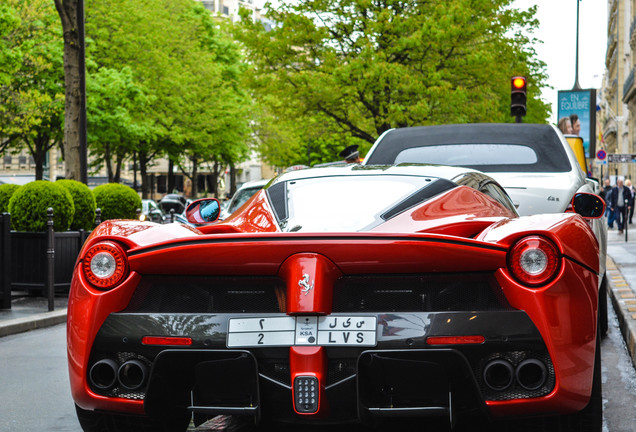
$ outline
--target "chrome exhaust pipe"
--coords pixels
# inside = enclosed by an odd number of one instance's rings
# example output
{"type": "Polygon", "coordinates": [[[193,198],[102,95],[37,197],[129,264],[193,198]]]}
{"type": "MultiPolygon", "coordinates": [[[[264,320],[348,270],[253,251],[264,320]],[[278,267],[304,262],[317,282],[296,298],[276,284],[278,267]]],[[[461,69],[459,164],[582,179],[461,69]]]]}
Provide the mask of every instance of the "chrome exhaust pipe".
{"type": "Polygon", "coordinates": [[[517,366],[515,373],[516,379],[520,386],[527,390],[536,390],[542,387],[547,382],[547,369],[544,363],[536,359],[526,359],[517,366]]]}
{"type": "Polygon", "coordinates": [[[133,391],[142,388],[145,384],[148,373],[148,368],[143,362],[135,359],[124,362],[119,368],[117,374],[117,379],[120,385],[125,389],[133,391]]]}
{"type": "Polygon", "coordinates": [[[512,365],[509,361],[502,359],[496,359],[487,363],[483,372],[483,378],[486,385],[491,389],[497,391],[504,391],[512,385],[514,374],[514,369],[512,365]]]}
{"type": "Polygon", "coordinates": [[[107,390],[112,388],[116,384],[118,365],[113,359],[102,359],[94,364],[90,369],[89,374],[89,382],[96,388],[102,390],[107,390]]]}

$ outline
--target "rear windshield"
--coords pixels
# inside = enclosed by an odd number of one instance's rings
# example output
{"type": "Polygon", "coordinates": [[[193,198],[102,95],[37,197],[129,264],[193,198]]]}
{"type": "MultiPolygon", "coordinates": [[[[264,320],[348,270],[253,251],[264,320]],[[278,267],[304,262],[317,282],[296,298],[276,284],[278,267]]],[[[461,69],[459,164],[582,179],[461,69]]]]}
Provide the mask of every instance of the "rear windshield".
{"type": "Polygon", "coordinates": [[[395,160],[395,164],[406,162],[411,163],[415,160],[425,161],[432,164],[479,167],[486,165],[514,165],[535,164],[538,160],[536,152],[528,146],[505,144],[495,144],[480,143],[474,144],[433,145],[409,148],[399,153],[395,160]]]}
{"type": "Polygon", "coordinates": [[[300,179],[274,185],[268,189],[269,196],[276,195],[276,188],[284,189],[281,200],[273,199],[282,230],[294,232],[346,232],[365,231],[382,222],[385,217],[390,217],[449,188],[455,187],[455,184],[446,180],[429,177],[397,175],[361,176],[334,176],[300,179]],[[443,183],[445,187],[436,187],[437,183],[443,183]]]}

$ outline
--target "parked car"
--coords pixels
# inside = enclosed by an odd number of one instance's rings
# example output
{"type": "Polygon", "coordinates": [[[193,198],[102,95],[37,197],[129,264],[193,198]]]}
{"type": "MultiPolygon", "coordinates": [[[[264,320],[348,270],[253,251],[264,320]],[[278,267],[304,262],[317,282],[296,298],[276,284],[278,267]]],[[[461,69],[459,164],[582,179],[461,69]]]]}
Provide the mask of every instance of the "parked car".
{"type": "Polygon", "coordinates": [[[271,180],[267,179],[261,179],[263,180],[252,181],[244,183],[234,194],[230,199],[226,207],[222,209],[221,218],[223,220],[233,213],[249,200],[253,195],[264,187],[271,180]]]}
{"type": "Polygon", "coordinates": [[[187,206],[187,205],[191,203],[191,200],[182,195],[178,194],[167,194],[163,196],[159,202],[159,207],[168,218],[170,215],[170,211],[174,210],[175,215],[183,212],[187,206]]]}
{"type": "Polygon", "coordinates": [[[146,199],[142,199],[142,205],[140,217],[140,221],[150,221],[158,223],[165,223],[165,215],[158,205],[154,200],[146,199]]]}
{"type": "MultiPolygon", "coordinates": [[[[375,142],[364,161],[364,165],[423,163],[451,165],[477,169],[490,175],[502,185],[514,202],[520,215],[567,212],[574,195],[581,192],[600,193],[600,187],[597,179],[589,178],[583,170],[585,164],[581,141],[578,151],[583,160],[579,159],[572,149],[577,143],[570,144],[555,126],[544,124],[455,124],[394,129],[387,131],[375,142]]],[[[597,219],[591,223],[600,247],[599,264],[600,271],[599,288],[601,303],[601,332],[604,336],[608,331],[607,317],[607,286],[606,269],[607,227],[603,220],[597,219]]]]}
{"type": "MultiPolygon", "coordinates": [[[[602,413],[600,342],[597,332],[599,247],[586,218],[602,216],[605,203],[593,194],[575,194],[572,212],[519,217],[506,192],[492,178],[475,170],[440,166],[354,166],[300,170],[280,175],[226,220],[218,223],[219,203],[214,199],[201,199],[188,206],[185,215],[194,226],[179,224],[150,225],[137,221],[105,221],[94,230],[80,251],[69,297],[67,334],[70,383],[80,423],[85,431],[162,430],[185,430],[191,417],[197,425],[216,415],[240,415],[261,423],[279,421],[306,424],[368,423],[398,417],[416,417],[423,424],[443,415],[451,426],[471,423],[476,415],[491,420],[541,417],[547,426],[600,432],[602,413]]],[[[501,423],[493,421],[488,430],[496,430],[501,423]]]]}

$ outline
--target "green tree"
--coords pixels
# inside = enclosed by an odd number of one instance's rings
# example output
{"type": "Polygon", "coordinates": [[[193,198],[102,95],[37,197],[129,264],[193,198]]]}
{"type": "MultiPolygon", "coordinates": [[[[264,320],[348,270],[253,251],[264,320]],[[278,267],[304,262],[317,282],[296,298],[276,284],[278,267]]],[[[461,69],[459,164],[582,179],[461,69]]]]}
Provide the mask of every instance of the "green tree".
{"type": "Polygon", "coordinates": [[[91,97],[87,100],[88,142],[92,157],[92,166],[98,168],[106,166],[109,183],[120,181],[122,163],[135,151],[137,142],[152,135],[152,127],[145,117],[138,114],[139,110],[148,104],[148,100],[142,87],[134,79],[131,68],[127,67],[118,70],[102,67],[89,75],[87,79],[87,92],[91,97]]]}
{"type": "MultiPolygon", "coordinates": [[[[267,32],[262,25],[243,19],[236,33],[244,45],[253,64],[250,83],[259,102],[267,106],[267,111],[281,122],[289,124],[289,119],[310,133],[312,122],[321,122],[325,137],[337,137],[343,133],[363,143],[363,154],[381,133],[391,128],[430,124],[476,122],[512,122],[509,112],[510,76],[526,75],[529,83],[528,122],[546,122],[550,109],[538,96],[546,78],[545,64],[537,59],[533,47],[532,31],[538,24],[534,18],[535,8],[521,12],[510,7],[512,0],[466,0],[417,2],[398,0],[307,0],[295,2],[281,2],[278,8],[270,11],[268,16],[279,25],[267,32]]],[[[267,149],[276,146],[266,134],[259,136],[267,149]]],[[[260,120],[259,130],[272,130],[260,120]]],[[[288,124],[278,130],[291,130],[288,124]]],[[[301,154],[298,163],[307,157],[301,154]]]]}
{"type": "Polygon", "coordinates": [[[89,50],[99,69],[106,68],[120,70],[124,64],[132,70],[132,84],[142,89],[147,97],[142,103],[129,99],[128,112],[133,114],[137,120],[144,118],[144,133],[124,139],[126,146],[120,146],[121,151],[127,149],[128,158],[134,153],[141,172],[143,197],[147,196],[149,188],[146,174],[148,166],[157,155],[168,155],[178,165],[189,159],[196,161],[209,161],[229,144],[246,150],[232,153],[245,157],[247,151],[249,98],[240,89],[241,57],[237,46],[226,36],[222,25],[215,23],[208,12],[200,3],[189,0],[154,0],[143,2],[132,2],[125,0],[91,0],[87,18],[87,33],[93,41],[89,50]]]}
{"type": "Polygon", "coordinates": [[[0,84],[0,133],[6,146],[11,146],[13,151],[26,146],[34,160],[36,167],[36,179],[41,180],[48,150],[62,142],[64,98],[64,89],[59,85],[63,81],[61,29],[52,4],[47,0],[36,0],[25,2],[18,0],[7,0],[5,7],[12,8],[21,23],[3,39],[3,43],[9,46],[17,52],[11,58],[20,58],[20,64],[13,68],[10,78],[4,85],[0,84]]]}

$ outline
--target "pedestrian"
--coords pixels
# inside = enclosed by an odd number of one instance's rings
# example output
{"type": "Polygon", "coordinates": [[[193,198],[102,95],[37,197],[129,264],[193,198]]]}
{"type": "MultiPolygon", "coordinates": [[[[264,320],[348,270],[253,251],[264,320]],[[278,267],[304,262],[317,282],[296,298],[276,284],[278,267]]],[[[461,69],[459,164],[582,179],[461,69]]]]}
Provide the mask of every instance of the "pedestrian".
{"type": "Polygon", "coordinates": [[[360,163],[361,161],[359,156],[358,145],[349,146],[339,153],[339,156],[344,159],[347,164],[352,163],[360,163]]]}
{"type": "Polygon", "coordinates": [[[564,135],[565,134],[573,134],[571,121],[569,117],[562,117],[558,122],[558,127],[564,135]]]}
{"type": "Polygon", "coordinates": [[[628,204],[632,202],[632,194],[629,188],[625,186],[622,179],[617,179],[616,187],[613,188],[610,195],[611,211],[614,212],[614,216],[618,226],[618,234],[622,234],[625,222],[626,210],[629,211],[630,205],[628,204]]]}
{"type": "Polygon", "coordinates": [[[580,120],[577,114],[572,114],[569,116],[572,129],[572,134],[578,136],[580,135],[580,131],[581,127],[580,120]]]}
{"type": "Polygon", "coordinates": [[[632,225],[632,221],[634,210],[634,202],[636,195],[636,190],[632,184],[631,180],[627,179],[625,182],[625,186],[629,188],[631,193],[631,199],[629,203],[629,210],[628,223],[632,225]]]}
{"type": "Polygon", "coordinates": [[[610,196],[612,188],[611,183],[609,178],[605,178],[603,188],[600,192],[600,196],[604,201],[606,206],[605,211],[605,215],[604,215],[607,220],[608,225],[608,229],[613,229],[614,213],[610,209],[611,204],[610,201],[610,196]]]}

